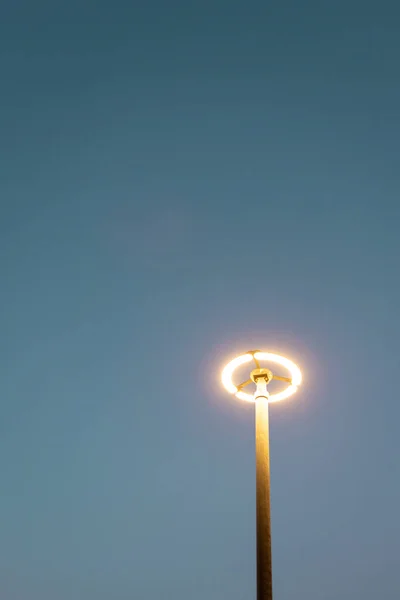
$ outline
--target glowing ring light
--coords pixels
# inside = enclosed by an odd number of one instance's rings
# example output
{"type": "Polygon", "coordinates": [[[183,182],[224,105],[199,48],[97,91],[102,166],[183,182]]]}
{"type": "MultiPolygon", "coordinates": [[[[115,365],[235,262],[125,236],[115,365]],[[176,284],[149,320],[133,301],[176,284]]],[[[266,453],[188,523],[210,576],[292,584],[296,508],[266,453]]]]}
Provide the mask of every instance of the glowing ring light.
{"type": "Polygon", "coordinates": [[[250,402],[254,402],[254,395],[241,390],[247,383],[251,383],[251,381],[246,382],[238,387],[233,383],[232,378],[234,371],[240,366],[253,361],[259,366],[259,361],[266,361],[270,363],[274,363],[283,367],[289,371],[290,377],[288,378],[274,376],[274,378],[288,382],[288,387],[281,392],[269,395],[268,402],[275,402],[283,400],[293,395],[297,390],[302,380],[302,376],[300,370],[293,362],[286,358],[276,354],[265,352],[256,351],[254,352],[249,352],[234,359],[226,365],[222,372],[222,382],[227,391],[231,394],[235,395],[238,399],[250,402]]]}

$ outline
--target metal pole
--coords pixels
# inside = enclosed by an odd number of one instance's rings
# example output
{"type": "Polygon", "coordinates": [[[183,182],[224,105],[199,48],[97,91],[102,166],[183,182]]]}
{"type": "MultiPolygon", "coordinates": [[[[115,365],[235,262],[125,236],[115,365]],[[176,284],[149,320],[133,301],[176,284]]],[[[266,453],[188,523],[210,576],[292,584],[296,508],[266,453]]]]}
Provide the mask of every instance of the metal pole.
{"type": "Polygon", "coordinates": [[[270,490],[270,471],[269,448],[269,419],[268,398],[261,396],[256,399],[256,405],[255,409],[256,415],[256,514],[257,548],[257,600],[272,600],[272,568],[271,535],[270,490]]]}

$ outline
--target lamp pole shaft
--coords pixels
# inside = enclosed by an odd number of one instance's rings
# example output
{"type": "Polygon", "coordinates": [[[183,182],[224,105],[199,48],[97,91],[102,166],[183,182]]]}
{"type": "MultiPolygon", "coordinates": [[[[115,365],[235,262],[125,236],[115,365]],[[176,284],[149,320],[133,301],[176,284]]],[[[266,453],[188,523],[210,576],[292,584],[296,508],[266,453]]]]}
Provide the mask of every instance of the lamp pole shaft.
{"type": "Polygon", "coordinates": [[[272,562],[271,539],[271,519],[270,496],[270,469],[269,446],[269,410],[267,398],[259,397],[256,401],[255,411],[256,415],[256,526],[257,548],[257,600],[272,600],[272,562]]]}

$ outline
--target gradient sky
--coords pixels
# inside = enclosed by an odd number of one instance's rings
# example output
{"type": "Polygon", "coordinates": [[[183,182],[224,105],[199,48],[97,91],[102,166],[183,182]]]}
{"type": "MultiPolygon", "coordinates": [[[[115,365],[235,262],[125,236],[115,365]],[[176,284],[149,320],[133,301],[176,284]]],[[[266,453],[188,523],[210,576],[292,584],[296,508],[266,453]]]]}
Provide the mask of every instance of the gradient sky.
{"type": "Polygon", "coordinates": [[[274,586],[276,600],[397,600],[400,596],[400,409],[397,376],[399,372],[400,138],[400,9],[397,1],[344,0],[204,1],[2,0],[0,11],[0,198],[1,202],[0,391],[0,587],[3,600],[247,600],[255,597],[254,410],[220,391],[219,372],[226,359],[255,346],[286,354],[302,366],[305,385],[296,398],[271,408],[271,435],[274,586]]]}

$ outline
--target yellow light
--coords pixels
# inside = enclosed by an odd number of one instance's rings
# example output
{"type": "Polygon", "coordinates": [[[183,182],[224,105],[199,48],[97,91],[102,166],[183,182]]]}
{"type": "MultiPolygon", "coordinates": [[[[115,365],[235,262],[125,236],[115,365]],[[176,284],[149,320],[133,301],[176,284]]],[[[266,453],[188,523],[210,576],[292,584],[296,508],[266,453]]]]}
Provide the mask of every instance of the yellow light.
{"type": "Polygon", "coordinates": [[[250,362],[255,359],[260,362],[264,361],[277,364],[288,370],[291,378],[291,382],[286,389],[280,392],[270,395],[268,401],[275,402],[283,400],[293,395],[297,390],[302,381],[302,376],[299,368],[293,362],[286,358],[276,354],[264,352],[256,352],[255,354],[247,353],[236,358],[226,365],[222,373],[222,383],[229,393],[234,394],[238,399],[249,402],[255,402],[253,394],[247,393],[242,390],[238,390],[237,386],[233,383],[232,378],[234,371],[240,366],[250,362]]]}
{"type": "Polygon", "coordinates": [[[292,385],[295,386],[301,385],[302,377],[300,370],[293,362],[286,358],[275,354],[263,352],[258,352],[254,355],[257,360],[262,361],[266,361],[275,363],[280,365],[287,369],[290,373],[292,380],[292,385]]]}
{"type": "Polygon", "coordinates": [[[240,391],[235,394],[235,395],[238,399],[249,402],[254,402],[254,395],[249,394],[242,391],[240,391]]]}
{"type": "Polygon", "coordinates": [[[224,369],[222,373],[222,382],[227,391],[232,394],[236,394],[238,388],[233,384],[232,379],[233,372],[240,366],[253,360],[253,356],[249,353],[247,353],[236,358],[231,361],[224,369]]]}
{"type": "Polygon", "coordinates": [[[297,391],[298,387],[293,385],[289,385],[286,389],[279,393],[271,394],[269,398],[269,402],[275,402],[283,400],[288,398],[293,395],[297,391]]]}

